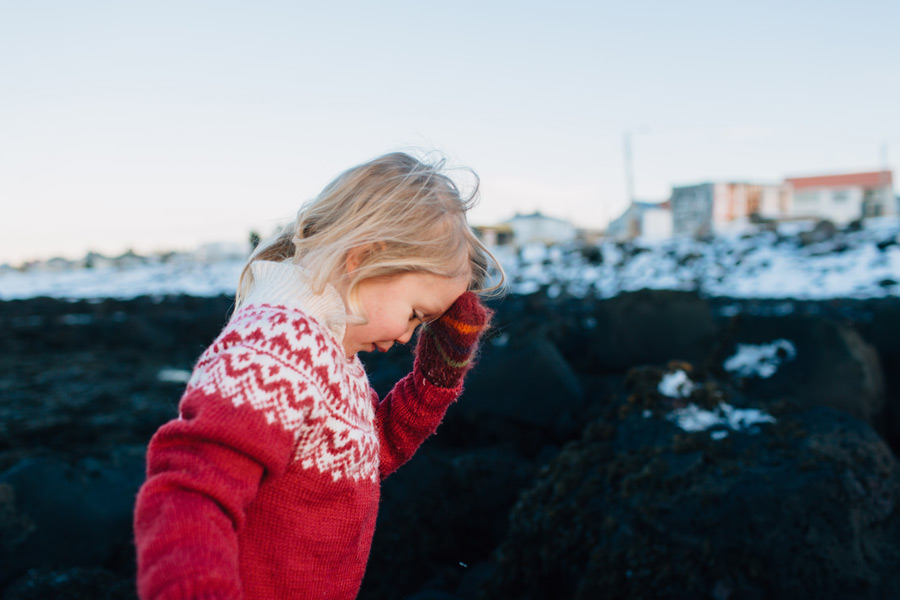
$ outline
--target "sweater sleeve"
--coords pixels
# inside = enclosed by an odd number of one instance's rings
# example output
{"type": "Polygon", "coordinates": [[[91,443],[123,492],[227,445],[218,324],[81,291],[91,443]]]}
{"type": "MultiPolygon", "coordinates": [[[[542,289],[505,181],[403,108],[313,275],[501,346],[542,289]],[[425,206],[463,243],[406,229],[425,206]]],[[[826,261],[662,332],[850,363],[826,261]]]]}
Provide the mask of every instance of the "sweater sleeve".
{"type": "Polygon", "coordinates": [[[417,360],[411,373],[399,381],[387,395],[379,402],[373,389],[371,393],[376,403],[376,429],[378,433],[380,445],[380,473],[382,480],[410,459],[424,440],[436,431],[448,408],[458,397],[462,391],[462,384],[452,388],[440,388],[429,382],[424,376],[417,360]]]}
{"type": "MultiPolygon", "coordinates": [[[[200,386],[189,386],[180,404],[180,418],[161,427],[150,442],[147,454],[147,478],[138,495],[134,522],[138,561],[138,589],[141,600],[180,600],[184,599],[229,600],[242,598],[238,560],[238,533],[243,525],[247,506],[254,500],[263,477],[283,474],[290,459],[293,443],[291,434],[275,424],[242,395],[248,393],[245,385],[235,385],[236,379],[213,379],[200,386]]],[[[221,367],[239,354],[248,352],[247,348],[231,347],[206,364],[207,368],[221,367]]]]}

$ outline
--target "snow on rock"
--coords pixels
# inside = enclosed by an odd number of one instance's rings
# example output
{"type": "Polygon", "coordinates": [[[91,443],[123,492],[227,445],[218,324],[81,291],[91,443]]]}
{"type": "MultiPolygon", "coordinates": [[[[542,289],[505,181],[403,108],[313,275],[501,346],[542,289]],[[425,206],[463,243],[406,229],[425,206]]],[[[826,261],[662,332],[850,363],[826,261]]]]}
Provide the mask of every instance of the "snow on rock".
{"type": "Polygon", "coordinates": [[[686,398],[690,396],[695,386],[695,385],[688,377],[685,371],[681,370],[665,374],[662,379],[658,387],[658,391],[663,395],[674,398],[686,398]]]}
{"type": "Polygon", "coordinates": [[[528,295],[554,283],[571,296],[609,298],[625,292],[648,288],[693,291],[709,297],[819,299],[839,297],[850,298],[873,298],[900,295],[900,220],[893,218],[869,219],[862,228],[839,231],[829,238],[812,243],[802,235],[810,229],[794,223],[782,224],[777,231],[761,230],[740,235],[725,235],[704,241],[684,238],[674,238],[660,241],[638,240],[629,243],[603,242],[591,254],[578,247],[561,247],[552,252],[532,246],[521,249],[519,253],[505,253],[502,261],[509,277],[511,292],[528,295]]]}
{"type": "Polygon", "coordinates": [[[753,376],[765,379],[771,377],[776,372],[779,365],[786,360],[792,360],[796,355],[796,348],[789,340],[779,339],[769,344],[758,345],[746,344],[737,344],[736,353],[722,364],[726,371],[732,372],[741,377],[749,377],[753,376]]]}
{"type": "MultiPolygon", "coordinates": [[[[703,431],[714,428],[726,428],[732,430],[744,430],[760,423],[774,423],[775,419],[766,413],[757,409],[738,409],[724,402],[719,404],[712,410],[704,409],[692,403],[686,406],[672,410],[665,418],[674,422],[683,430],[689,432],[703,431]]],[[[659,393],[671,398],[689,398],[696,387],[685,371],[681,369],[664,374],[658,386],[659,393]]],[[[727,436],[727,430],[721,429],[710,434],[716,441],[727,436]]],[[[643,416],[649,417],[648,410],[643,416]]]]}
{"type": "Polygon", "coordinates": [[[98,268],[84,268],[53,272],[39,271],[10,271],[0,274],[0,300],[24,299],[42,296],[71,299],[106,298],[127,299],[145,295],[150,296],[185,295],[202,296],[233,295],[245,261],[231,259],[207,263],[196,261],[172,263],[151,263],[128,267],[113,266],[98,268]]]}
{"type": "MultiPolygon", "coordinates": [[[[674,422],[683,430],[689,432],[703,431],[716,427],[724,427],[731,430],[744,430],[760,423],[773,423],[777,421],[772,416],[758,409],[738,409],[726,403],[721,403],[713,410],[703,409],[692,403],[685,407],[673,410],[666,418],[674,422]]],[[[723,435],[722,431],[715,432],[714,439],[721,439],[727,436],[727,432],[723,435]]]]}

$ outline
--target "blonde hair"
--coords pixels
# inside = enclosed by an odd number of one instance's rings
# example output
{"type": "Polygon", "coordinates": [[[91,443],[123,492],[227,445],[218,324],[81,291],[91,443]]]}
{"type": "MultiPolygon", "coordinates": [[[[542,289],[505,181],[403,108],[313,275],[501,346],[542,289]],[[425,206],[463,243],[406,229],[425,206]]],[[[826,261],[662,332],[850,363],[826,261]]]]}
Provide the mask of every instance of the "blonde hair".
{"type": "Polygon", "coordinates": [[[405,153],[394,152],[356,166],[339,175],[313,200],[301,208],[294,223],[257,248],[243,269],[238,287],[236,303],[239,307],[253,285],[251,264],[258,260],[298,263],[312,271],[313,293],[322,293],[328,283],[341,280],[346,286],[350,314],[365,320],[357,304],[355,292],[362,281],[371,278],[413,272],[429,273],[452,278],[470,274],[469,289],[476,292],[496,292],[504,288],[505,278],[502,267],[469,226],[465,214],[477,200],[478,178],[471,170],[475,183],[473,192],[464,198],[454,181],[443,173],[445,159],[427,164],[405,153]],[[491,264],[499,275],[499,283],[485,289],[491,264]],[[351,250],[359,261],[348,275],[346,264],[351,250]]]}

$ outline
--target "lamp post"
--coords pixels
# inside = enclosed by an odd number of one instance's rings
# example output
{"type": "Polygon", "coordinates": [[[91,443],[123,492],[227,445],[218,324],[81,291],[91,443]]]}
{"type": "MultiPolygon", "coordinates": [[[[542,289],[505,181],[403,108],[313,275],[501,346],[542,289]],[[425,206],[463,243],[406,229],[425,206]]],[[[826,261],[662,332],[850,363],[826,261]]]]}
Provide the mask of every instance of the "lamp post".
{"type": "Polygon", "coordinates": [[[634,184],[633,179],[633,162],[632,155],[631,134],[631,130],[626,130],[623,135],[623,151],[625,172],[626,196],[627,206],[630,208],[634,201],[634,197],[633,188],[634,184]]]}
{"type": "MultiPolygon", "coordinates": [[[[643,133],[647,131],[647,127],[642,126],[640,127],[626,129],[623,134],[623,151],[627,202],[626,213],[630,215],[629,219],[637,218],[633,209],[635,203],[634,190],[634,173],[631,138],[633,133],[643,133]]],[[[629,223],[629,229],[633,235],[637,235],[638,226],[633,223],[629,223]]]]}

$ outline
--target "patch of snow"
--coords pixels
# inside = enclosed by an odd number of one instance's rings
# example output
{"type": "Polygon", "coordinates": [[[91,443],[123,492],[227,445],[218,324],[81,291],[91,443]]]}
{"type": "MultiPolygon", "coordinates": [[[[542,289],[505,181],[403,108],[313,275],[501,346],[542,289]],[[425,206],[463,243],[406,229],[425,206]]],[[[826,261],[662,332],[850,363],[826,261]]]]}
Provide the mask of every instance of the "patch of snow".
{"type": "Polygon", "coordinates": [[[726,371],[732,372],[741,377],[750,377],[769,378],[776,372],[783,360],[793,360],[796,356],[796,348],[789,340],[779,339],[771,343],[762,345],[738,344],[735,354],[727,359],[723,364],[726,371]]]}
{"type": "Polygon", "coordinates": [[[520,254],[521,260],[525,263],[540,263],[549,257],[548,249],[545,245],[532,243],[524,246],[520,250],[520,254]]]}
{"type": "Polygon", "coordinates": [[[777,421],[770,415],[757,409],[737,409],[726,403],[722,403],[714,410],[705,410],[693,404],[672,411],[666,418],[676,423],[682,430],[690,432],[704,431],[714,427],[726,427],[732,430],[746,429],[760,423],[773,423],[777,421]]]}
{"type": "Polygon", "coordinates": [[[690,396],[696,385],[688,378],[687,373],[681,369],[674,372],[665,374],[659,384],[658,389],[659,393],[672,398],[685,398],[690,396]]]}
{"type": "Polygon", "coordinates": [[[126,299],[144,295],[159,296],[184,294],[198,296],[233,295],[244,264],[244,260],[227,260],[209,263],[195,261],[171,264],[146,264],[129,267],[107,267],[100,269],[83,268],[56,272],[34,271],[16,271],[0,275],[0,300],[22,299],[43,296],[69,299],[104,298],[126,299]]]}
{"type": "Polygon", "coordinates": [[[513,283],[510,286],[510,291],[515,294],[520,295],[530,295],[540,291],[540,284],[534,281],[523,281],[525,282],[513,283]]]}

